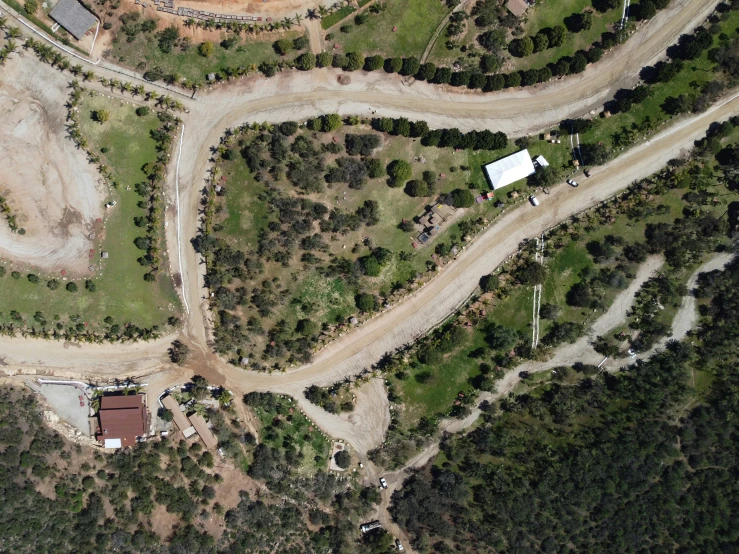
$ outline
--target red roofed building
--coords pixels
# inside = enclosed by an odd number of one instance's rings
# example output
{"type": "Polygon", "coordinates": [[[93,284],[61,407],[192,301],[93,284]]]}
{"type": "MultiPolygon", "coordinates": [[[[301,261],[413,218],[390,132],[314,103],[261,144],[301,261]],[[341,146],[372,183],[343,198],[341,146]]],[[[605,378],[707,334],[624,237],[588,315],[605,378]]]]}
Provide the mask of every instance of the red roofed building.
{"type": "Polygon", "coordinates": [[[136,437],[147,436],[148,420],[148,414],[144,395],[135,394],[126,396],[102,396],[99,414],[99,428],[95,437],[107,448],[118,448],[136,445],[136,437]]]}

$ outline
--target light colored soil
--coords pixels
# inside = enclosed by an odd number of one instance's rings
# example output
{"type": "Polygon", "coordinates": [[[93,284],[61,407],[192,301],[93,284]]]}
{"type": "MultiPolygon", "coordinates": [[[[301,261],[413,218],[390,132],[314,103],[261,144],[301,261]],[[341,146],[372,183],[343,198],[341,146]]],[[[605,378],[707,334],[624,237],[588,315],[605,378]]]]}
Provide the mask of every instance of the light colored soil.
{"type": "Polygon", "coordinates": [[[598,318],[591,327],[588,334],[593,338],[604,335],[608,331],[623,323],[626,319],[627,311],[631,309],[634,299],[634,295],[641,289],[642,285],[660,269],[664,262],[663,256],[650,256],[644,263],[639,266],[636,276],[629,286],[618,294],[604,315],[598,318]]]}
{"type": "Polygon", "coordinates": [[[18,217],[19,226],[26,229],[26,235],[12,234],[4,217],[0,215],[0,256],[57,275],[63,268],[71,275],[88,274],[88,252],[93,243],[88,237],[95,219],[103,216],[106,187],[98,182],[99,177],[82,152],[76,149],[66,134],[65,126],[68,77],[45,64],[38,63],[30,52],[11,57],[0,75],[0,150],[3,154],[0,166],[0,193],[7,198],[13,211],[18,217]]]}

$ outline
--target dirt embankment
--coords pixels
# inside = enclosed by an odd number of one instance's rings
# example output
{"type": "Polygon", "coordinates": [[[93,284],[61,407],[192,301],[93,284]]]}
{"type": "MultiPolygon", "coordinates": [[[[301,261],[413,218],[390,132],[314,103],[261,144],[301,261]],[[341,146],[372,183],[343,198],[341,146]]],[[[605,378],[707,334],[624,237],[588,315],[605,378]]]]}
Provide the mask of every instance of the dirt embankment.
{"type": "Polygon", "coordinates": [[[44,272],[58,274],[63,268],[71,275],[88,274],[89,252],[92,242],[88,237],[95,219],[102,216],[106,187],[100,183],[95,169],[87,162],[84,152],[78,150],[66,136],[65,124],[68,77],[52,68],[33,59],[33,53],[25,52],[19,56],[13,55],[0,74],[0,150],[3,154],[0,166],[0,194],[7,199],[20,227],[26,230],[25,235],[11,233],[4,216],[0,216],[0,256],[23,265],[36,268],[44,272]]]}

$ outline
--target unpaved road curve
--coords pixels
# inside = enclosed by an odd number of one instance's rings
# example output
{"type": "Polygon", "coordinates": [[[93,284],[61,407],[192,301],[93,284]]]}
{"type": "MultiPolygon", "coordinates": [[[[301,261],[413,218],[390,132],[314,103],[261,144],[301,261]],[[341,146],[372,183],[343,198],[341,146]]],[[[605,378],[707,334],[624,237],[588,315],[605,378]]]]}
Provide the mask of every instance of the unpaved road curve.
{"type": "MultiPolygon", "coordinates": [[[[527,206],[502,216],[437,277],[405,301],[326,347],[317,355],[314,363],[286,373],[268,374],[245,371],[221,362],[213,355],[207,361],[235,390],[292,390],[312,384],[327,385],[357,373],[380,358],[384,354],[412,340],[456,309],[475,288],[480,277],[490,272],[515,250],[522,239],[535,236],[564,219],[617,193],[633,181],[660,169],[666,162],[691,148],[693,141],[702,136],[710,123],[739,113],[739,98],[734,96],[702,114],[688,118],[654,137],[648,146],[633,149],[602,168],[597,168],[587,183],[576,189],[558,186],[549,196],[541,196],[541,205],[536,208],[527,206]]],[[[27,368],[72,371],[79,367],[80,353],[92,347],[84,346],[78,351],[66,350],[57,342],[34,341],[34,347],[6,337],[0,337],[0,351],[5,360],[4,370],[23,371],[27,368]]],[[[103,345],[94,347],[97,352],[89,358],[96,359],[99,373],[121,373],[121,363],[125,361],[138,365],[143,354],[160,360],[164,354],[164,341],[142,346],[140,351],[131,352],[129,345],[103,345]]],[[[198,277],[200,270],[190,248],[186,246],[184,252],[193,258],[193,263],[185,265],[188,276],[198,277]]],[[[202,327],[194,316],[190,322],[190,328],[202,327]]],[[[203,293],[199,289],[193,299],[199,305],[203,293]]]]}

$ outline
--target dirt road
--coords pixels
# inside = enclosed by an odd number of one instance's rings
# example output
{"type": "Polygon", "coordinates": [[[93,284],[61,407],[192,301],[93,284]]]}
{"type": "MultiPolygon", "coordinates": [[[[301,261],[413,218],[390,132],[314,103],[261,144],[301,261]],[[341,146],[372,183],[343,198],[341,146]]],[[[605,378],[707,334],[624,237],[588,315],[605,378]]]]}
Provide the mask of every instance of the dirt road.
{"type": "MultiPolygon", "coordinates": [[[[452,312],[474,291],[480,277],[490,272],[515,250],[522,239],[535,236],[571,215],[598,203],[625,188],[628,184],[661,168],[667,161],[690,148],[693,141],[703,135],[710,122],[739,113],[739,99],[735,96],[702,114],[688,118],[653,138],[648,146],[635,149],[594,172],[587,184],[578,188],[558,187],[536,208],[527,206],[506,214],[469,246],[432,281],[400,304],[326,347],[317,355],[314,363],[286,373],[267,374],[244,371],[221,362],[209,353],[206,363],[223,376],[229,387],[236,390],[274,390],[305,387],[312,383],[327,385],[357,373],[377,360],[384,354],[414,339],[452,312]]],[[[114,373],[125,366],[137,371],[146,366],[143,355],[154,361],[151,370],[161,366],[167,341],[139,346],[139,351],[130,351],[128,345],[87,346],[71,351],[54,342],[34,341],[34,347],[3,337],[0,341],[0,350],[5,359],[3,370],[24,371],[32,359],[31,367],[72,373],[79,370],[81,357],[96,363],[97,371],[114,373]]],[[[192,249],[186,247],[183,251],[189,286],[187,292],[191,301],[191,316],[188,322],[187,333],[192,342],[208,353],[205,340],[204,312],[196,308],[204,304],[201,271],[192,249]]],[[[200,186],[193,183],[182,207],[195,214],[200,186]]],[[[190,218],[185,225],[184,236],[194,236],[196,223],[190,218]]]]}

